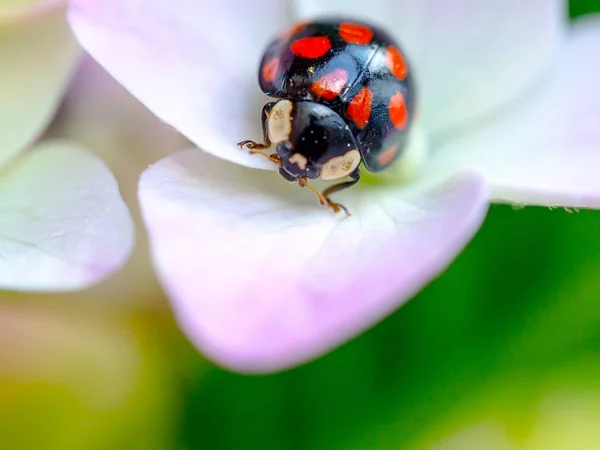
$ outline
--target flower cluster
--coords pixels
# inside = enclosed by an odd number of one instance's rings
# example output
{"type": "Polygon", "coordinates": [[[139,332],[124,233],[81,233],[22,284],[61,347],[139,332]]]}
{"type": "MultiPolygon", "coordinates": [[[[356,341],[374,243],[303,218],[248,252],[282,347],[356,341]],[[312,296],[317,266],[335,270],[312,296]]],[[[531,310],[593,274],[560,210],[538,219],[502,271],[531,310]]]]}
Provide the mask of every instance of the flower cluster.
{"type": "MultiPolygon", "coordinates": [[[[151,244],[153,264],[184,332],[200,349],[216,361],[235,370],[264,372],[282,369],[316,357],[364,330],[398,307],[447,267],[479,228],[491,201],[520,204],[595,208],[600,206],[600,126],[600,85],[595,81],[600,64],[600,24],[595,17],[570,24],[562,0],[507,1],[496,4],[467,0],[332,1],[298,0],[291,5],[283,0],[198,2],[194,0],[72,0],[69,6],[69,22],[80,44],[118,81],[158,117],[200,147],[177,152],[146,169],[139,182],[139,201],[151,244]],[[256,83],[256,68],[267,41],[298,21],[335,13],[380,24],[401,42],[414,68],[419,96],[419,114],[405,158],[383,178],[364,182],[338,196],[354,215],[343,221],[313,203],[314,199],[279,178],[266,161],[238,149],[236,142],[261,135],[257,127],[263,97],[256,83]]],[[[58,224],[56,217],[44,229],[43,240],[23,244],[53,258],[53,253],[44,246],[78,230],[78,255],[88,255],[98,247],[85,239],[102,233],[105,253],[84,268],[104,272],[116,262],[113,244],[128,237],[116,191],[92,185],[80,202],[95,199],[93,210],[81,205],[58,209],[65,219],[58,224]],[[97,201],[100,194],[112,196],[112,201],[97,201]]],[[[44,197],[44,211],[27,211],[27,217],[47,217],[48,200],[44,197]]],[[[24,240],[18,235],[0,243],[0,253],[6,247],[24,240]]],[[[34,265],[34,273],[50,273],[34,265]]],[[[57,190],[43,192],[54,199],[57,190]]],[[[61,170],[76,169],[71,162],[61,170]]],[[[61,173],[61,183],[72,179],[61,173]]],[[[29,203],[40,200],[27,194],[29,203]]],[[[63,242],[59,249],[73,249],[63,242]]]]}

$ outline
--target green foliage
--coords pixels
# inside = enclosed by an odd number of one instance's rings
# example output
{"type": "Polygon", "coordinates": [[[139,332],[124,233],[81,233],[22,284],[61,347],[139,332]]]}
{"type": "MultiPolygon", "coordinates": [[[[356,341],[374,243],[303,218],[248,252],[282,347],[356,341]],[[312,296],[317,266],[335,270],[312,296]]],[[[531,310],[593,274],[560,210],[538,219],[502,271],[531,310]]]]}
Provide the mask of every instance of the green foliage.
{"type": "Polygon", "coordinates": [[[577,17],[586,14],[600,12],[600,2],[597,0],[569,0],[569,10],[571,17],[577,17]]]}
{"type": "Polygon", "coordinates": [[[532,421],[529,405],[551,395],[558,383],[554,374],[569,365],[575,369],[566,373],[565,385],[588,387],[589,379],[600,373],[600,364],[590,363],[590,356],[600,357],[596,343],[600,341],[600,282],[595,274],[600,273],[600,215],[594,211],[572,212],[535,208],[516,210],[506,206],[493,206],[480,233],[448,271],[393,316],[359,338],[313,363],[281,374],[259,377],[239,376],[214,368],[197,384],[191,380],[181,436],[188,448],[230,449],[245,448],[278,449],[334,449],[413,448],[438,428],[443,430],[482,408],[481,403],[492,399],[507,427],[516,422],[515,434],[526,433],[528,421],[532,421]],[[465,401],[475,409],[464,414],[465,401]]]}

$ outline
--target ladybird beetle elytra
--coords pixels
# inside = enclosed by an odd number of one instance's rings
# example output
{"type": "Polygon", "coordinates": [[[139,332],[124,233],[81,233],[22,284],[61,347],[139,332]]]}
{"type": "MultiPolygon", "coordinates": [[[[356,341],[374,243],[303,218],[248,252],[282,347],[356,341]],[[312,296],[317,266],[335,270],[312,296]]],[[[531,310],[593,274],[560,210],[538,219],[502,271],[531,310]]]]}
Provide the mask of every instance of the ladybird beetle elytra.
{"type": "MultiPolygon", "coordinates": [[[[339,68],[326,74],[317,80],[312,84],[310,89],[312,94],[319,98],[323,98],[330,101],[334,100],[338,96],[339,96],[346,86],[348,81],[348,74],[346,70],[339,68]]],[[[311,72],[309,67],[309,72],[311,72]]]]}
{"type": "Polygon", "coordinates": [[[369,87],[363,87],[352,99],[349,103],[346,112],[348,116],[358,128],[363,129],[366,125],[371,115],[373,92],[369,87]]]}
{"type": "Polygon", "coordinates": [[[292,52],[295,56],[310,59],[315,59],[320,57],[327,53],[331,48],[331,42],[327,37],[321,36],[315,36],[313,37],[307,37],[296,40],[291,43],[290,48],[292,52]]]}
{"type": "Polygon", "coordinates": [[[365,45],[370,43],[373,37],[373,31],[368,27],[363,25],[346,22],[344,23],[340,23],[339,28],[339,33],[341,38],[348,43],[351,43],[365,45]]]}
{"type": "Polygon", "coordinates": [[[238,146],[248,148],[251,154],[260,154],[269,159],[278,166],[279,172],[286,180],[307,188],[315,194],[321,204],[329,206],[334,212],[347,211],[345,207],[330,200],[329,195],[358,183],[360,176],[359,166],[362,162],[367,170],[375,172],[382,170],[394,163],[402,153],[407,142],[415,107],[415,92],[409,66],[398,44],[384,31],[368,24],[347,20],[326,19],[300,23],[278,37],[267,48],[263,55],[258,74],[260,88],[266,95],[279,99],[264,105],[262,113],[263,143],[247,140],[239,142],[238,146]],[[308,180],[319,178],[326,181],[348,180],[332,185],[320,193],[308,184],[308,180]],[[273,145],[277,148],[273,154],[262,151],[273,145]]]}
{"type": "Polygon", "coordinates": [[[389,108],[389,115],[392,123],[397,129],[402,130],[406,128],[407,122],[407,112],[406,103],[404,97],[401,92],[397,91],[390,99],[389,108]]]}
{"type": "Polygon", "coordinates": [[[275,57],[268,61],[262,66],[261,71],[263,79],[267,82],[272,82],[275,80],[280,63],[279,58],[275,57]]]}

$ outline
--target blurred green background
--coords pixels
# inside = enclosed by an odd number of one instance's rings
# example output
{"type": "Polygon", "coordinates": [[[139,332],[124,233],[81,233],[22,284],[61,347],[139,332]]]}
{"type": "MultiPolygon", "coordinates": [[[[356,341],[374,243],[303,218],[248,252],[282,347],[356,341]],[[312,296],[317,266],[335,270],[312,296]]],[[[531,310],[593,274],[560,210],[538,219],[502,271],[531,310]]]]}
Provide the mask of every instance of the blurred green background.
{"type": "MultiPolygon", "coordinates": [[[[280,374],[267,376],[241,376],[219,369],[198,355],[178,331],[161,296],[149,305],[74,301],[68,298],[5,294],[7,300],[0,309],[0,449],[211,449],[335,450],[350,449],[600,449],[600,212],[555,210],[494,205],[479,234],[447,272],[396,313],[365,334],[315,362],[280,374]]],[[[600,10],[600,0],[571,0],[572,17],[600,10]]]]}

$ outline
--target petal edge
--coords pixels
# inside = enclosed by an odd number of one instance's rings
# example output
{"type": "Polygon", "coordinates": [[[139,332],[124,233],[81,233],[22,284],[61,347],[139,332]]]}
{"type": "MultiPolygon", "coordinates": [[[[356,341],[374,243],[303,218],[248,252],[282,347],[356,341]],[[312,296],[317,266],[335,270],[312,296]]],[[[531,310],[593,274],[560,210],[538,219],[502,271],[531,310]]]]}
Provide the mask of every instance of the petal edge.
{"type": "Polygon", "coordinates": [[[47,141],[8,164],[0,174],[0,288],[21,291],[65,291],[81,289],[101,280],[122,266],[130,255],[134,242],[133,224],[127,208],[120,196],[116,180],[101,160],[75,144],[59,141],[47,141]]]}
{"type": "Polygon", "coordinates": [[[155,164],[141,176],[139,194],[143,217],[149,233],[154,264],[162,284],[169,296],[182,328],[196,346],[220,364],[240,372],[272,372],[296,365],[319,356],[369,327],[406,301],[449,264],[477,230],[487,211],[487,190],[481,179],[469,174],[435,189],[433,194],[415,193],[407,197],[404,192],[365,188],[348,194],[340,200],[356,215],[347,220],[335,219],[330,212],[317,206],[310,193],[288,184],[275,173],[254,171],[216,160],[196,149],[177,153],[155,164]]]}
{"type": "Polygon", "coordinates": [[[479,171],[490,183],[495,201],[522,204],[600,208],[600,179],[598,172],[600,161],[600,87],[596,75],[600,70],[600,15],[586,17],[575,22],[570,38],[561,56],[537,88],[524,96],[521,103],[493,122],[443,146],[435,163],[441,169],[454,170],[458,167],[479,171]]]}

